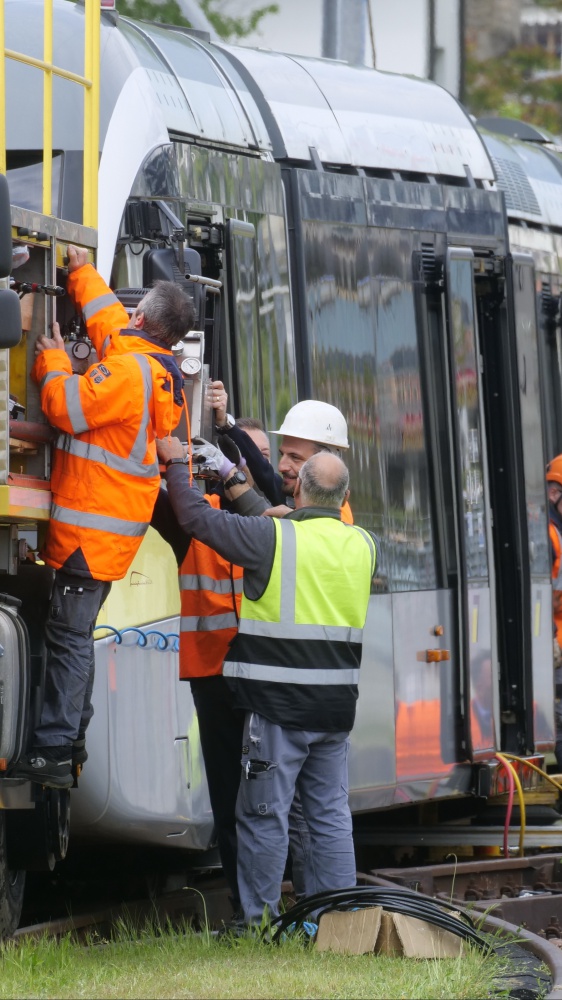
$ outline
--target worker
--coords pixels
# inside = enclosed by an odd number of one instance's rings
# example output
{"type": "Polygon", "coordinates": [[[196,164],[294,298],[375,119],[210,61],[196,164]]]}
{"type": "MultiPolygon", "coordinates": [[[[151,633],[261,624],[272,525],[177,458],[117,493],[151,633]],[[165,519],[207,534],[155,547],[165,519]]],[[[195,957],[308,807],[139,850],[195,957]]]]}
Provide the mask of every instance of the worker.
{"type": "Polygon", "coordinates": [[[174,438],[157,442],[160,458],[166,463],[169,496],[180,525],[196,539],[215,548],[222,557],[244,568],[239,630],[230,647],[223,668],[237,706],[246,712],[242,752],[242,773],[237,805],[238,881],[245,922],[259,925],[265,910],[271,918],[277,916],[281,883],[288,849],[288,817],[297,785],[311,838],[315,867],[315,892],[355,885],[355,864],[347,787],[348,734],[354,723],[363,629],[376,557],[375,544],[367,531],[341,522],[340,508],[348,496],[349,473],[339,457],[325,453],[315,454],[301,466],[294,488],[295,510],[283,518],[241,517],[212,508],[190,483],[180,442],[174,438]]]}
{"type": "Polygon", "coordinates": [[[549,533],[551,542],[554,634],[553,647],[553,654],[555,681],[555,706],[556,740],[555,752],[558,770],[562,773],[562,508],[562,455],[558,455],[547,465],[546,476],[549,507],[549,533]]]}
{"type": "MultiPolygon", "coordinates": [[[[271,499],[273,505],[292,506],[293,492],[300,467],[309,457],[320,451],[328,451],[338,455],[349,448],[347,424],[340,410],[331,404],[313,400],[305,400],[296,404],[288,411],[280,428],[272,433],[282,437],[279,449],[280,457],[278,465],[279,474],[275,473],[271,465],[233,417],[227,413],[227,395],[221,382],[213,385],[222,387],[222,406],[216,410],[215,422],[218,435],[227,433],[236,444],[246,461],[255,483],[262,492],[271,499]]],[[[342,507],[341,516],[343,521],[353,524],[353,517],[347,500],[342,507]]]]}
{"type": "Polygon", "coordinates": [[[57,324],[53,324],[53,337],[39,336],[32,376],[40,388],[42,409],[48,421],[61,432],[55,444],[51,481],[52,497],[51,516],[41,557],[56,570],[45,636],[47,659],[44,699],[40,720],[33,736],[31,749],[17,765],[17,775],[58,789],[73,785],[72,765],[86,760],[85,732],[93,712],[91,697],[94,675],[93,626],[113,581],[124,577],[148,528],[160,483],[154,435],[167,435],[178,425],[182,412],[181,375],[170,350],[194,325],[193,305],[182,289],[172,282],[159,282],[147,292],[130,316],[87,259],[87,250],[68,247],[68,291],[80,310],[99,360],[82,375],[74,374],[57,324]]]}
{"type": "MultiPolygon", "coordinates": [[[[242,568],[226,560],[210,547],[194,539],[180,527],[175,517],[167,491],[160,489],[151,524],[172,547],[178,564],[181,606],[179,673],[181,680],[189,680],[199,723],[199,732],[215,828],[215,834],[224,873],[230,889],[234,924],[240,919],[240,903],[237,878],[235,808],[239,785],[244,712],[235,708],[232,694],[222,674],[222,666],[230,644],[237,632],[242,592],[242,568]]],[[[219,481],[219,488],[204,494],[206,500],[217,509],[224,509],[244,516],[259,515],[271,505],[250,486],[242,469],[236,468],[241,456],[235,445],[231,444],[233,461],[207,442],[192,447],[193,461],[203,457],[205,467],[199,463],[199,471],[216,477],[221,471],[227,482],[219,481]]],[[[298,798],[290,814],[293,878],[297,895],[309,894],[305,866],[308,862],[309,838],[298,798]]],[[[260,421],[242,417],[243,424],[260,448],[269,443],[260,421]]],[[[222,444],[226,450],[229,439],[223,435],[222,444]]],[[[217,390],[211,400],[219,402],[220,396],[217,390]]]]}
{"type": "MultiPolygon", "coordinates": [[[[230,889],[234,918],[238,919],[240,908],[236,863],[236,831],[235,808],[240,778],[240,760],[244,713],[234,707],[232,695],[222,674],[222,666],[230,644],[237,632],[242,590],[242,569],[184,531],[177,521],[166,490],[160,489],[151,524],[172,547],[178,564],[181,605],[179,666],[180,679],[189,681],[198,718],[200,738],[215,828],[215,834],[224,873],[230,889]]],[[[214,466],[202,447],[193,446],[193,459],[206,458],[205,470],[200,464],[199,471],[215,477],[224,472],[220,492],[205,492],[204,497],[212,507],[235,512],[243,516],[260,514],[271,505],[251,488],[235,464],[217,449],[208,446],[206,450],[217,452],[214,466]]]]}
{"type": "Polygon", "coordinates": [[[271,451],[269,439],[266,433],[262,422],[256,418],[241,417],[236,419],[235,423],[237,427],[242,429],[258,448],[265,461],[270,462],[271,458],[271,451]]]}

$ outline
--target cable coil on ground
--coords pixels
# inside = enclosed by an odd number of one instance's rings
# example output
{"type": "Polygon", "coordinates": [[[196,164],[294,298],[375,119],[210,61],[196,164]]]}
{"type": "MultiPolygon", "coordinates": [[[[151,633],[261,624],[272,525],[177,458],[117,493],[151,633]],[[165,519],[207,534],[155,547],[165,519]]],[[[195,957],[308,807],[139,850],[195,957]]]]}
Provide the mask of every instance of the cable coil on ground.
{"type": "Polygon", "coordinates": [[[458,905],[435,899],[429,896],[403,888],[358,886],[316,894],[302,899],[272,922],[262,933],[271,935],[271,941],[278,944],[287,930],[293,925],[298,929],[314,914],[313,919],[318,922],[323,914],[334,910],[345,911],[378,906],[389,912],[398,913],[423,920],[458,936],[486,952],[494,952],[493,946],[476,931],[473,920],[465,911],[459,909],[458,905]],[[452,911],[461,915],[462,921],[451,915],[452,911]]]}

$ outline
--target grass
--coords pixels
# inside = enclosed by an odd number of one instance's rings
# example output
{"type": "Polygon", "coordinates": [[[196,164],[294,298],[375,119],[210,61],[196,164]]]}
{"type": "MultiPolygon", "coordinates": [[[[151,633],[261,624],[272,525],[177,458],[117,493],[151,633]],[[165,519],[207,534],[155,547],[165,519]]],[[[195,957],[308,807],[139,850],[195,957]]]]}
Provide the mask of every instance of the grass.
{"type": "Polygon", "coordinates": [[[9,942],[0,949],[0,1000],[23,998],[124,998],[190,998],[220,1000],[233,998],[365,998],[390,1000],[422,998],[426,1000],[467,1000],[502,995],[497,992],[506,963],[494,956],[490,957],[468,949],[463,957],[436,961],[393,958],[386,956],[346,956],[317,952],[295,939],[277,947],[246,938],[229,942],[187,931],[170,930],[160,934],[153,927],[135,934],[123,927],[116,941],[91,940],[86,946],[69,939],[9,942]]]}

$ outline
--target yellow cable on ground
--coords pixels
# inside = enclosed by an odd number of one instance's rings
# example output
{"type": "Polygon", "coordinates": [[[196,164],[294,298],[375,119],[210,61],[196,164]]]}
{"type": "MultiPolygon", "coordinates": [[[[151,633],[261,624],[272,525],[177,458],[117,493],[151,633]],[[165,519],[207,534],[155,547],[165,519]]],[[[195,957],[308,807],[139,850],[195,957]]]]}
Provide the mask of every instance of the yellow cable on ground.
{"type": "Polygon", "coordinates": [[[496,757],[501,760],[505,767],[511,771],[517,789],[520,811],[519,851],[519,857],[524,857],[524,842],[526,826],[526,816],[524,798],[521,782],[514,767],[507,758],[513,755],[504,755],[497,752],[496,757]]]}

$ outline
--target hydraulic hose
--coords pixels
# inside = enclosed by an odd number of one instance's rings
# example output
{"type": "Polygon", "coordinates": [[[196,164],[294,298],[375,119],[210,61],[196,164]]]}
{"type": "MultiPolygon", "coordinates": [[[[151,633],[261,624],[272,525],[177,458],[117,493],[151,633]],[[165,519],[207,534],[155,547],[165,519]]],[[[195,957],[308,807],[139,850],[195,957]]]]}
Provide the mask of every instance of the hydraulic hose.
{"type": "Polygon", "coordinates": [[[403,888],[392,889],[387,887],[357,886],[315,894],[299,901],[285,913],[274,920],[262,932],[263,937],[272,932],[272,943],[279,943],[290,926],[300,927],[313,915],[317,922],[324,913],[335,911],[347,911],[378,906],[389,912],[399,913],[420,919],[451,932],[486,952],[494,951],[493,946],[475,930],[474,923],[467,913],[454,904],[403,888]],[[460,912],[462,921],[451,915],[451,911],[460,912]]]}

